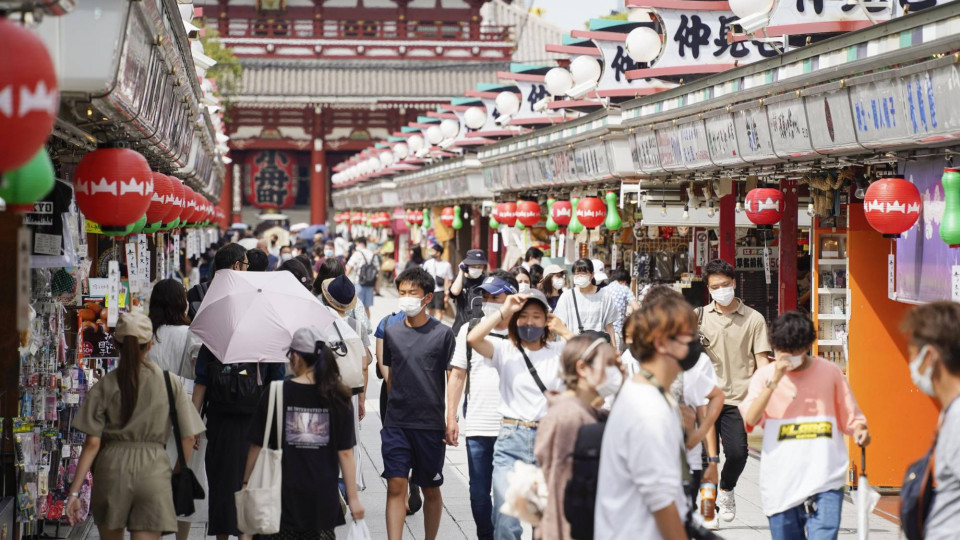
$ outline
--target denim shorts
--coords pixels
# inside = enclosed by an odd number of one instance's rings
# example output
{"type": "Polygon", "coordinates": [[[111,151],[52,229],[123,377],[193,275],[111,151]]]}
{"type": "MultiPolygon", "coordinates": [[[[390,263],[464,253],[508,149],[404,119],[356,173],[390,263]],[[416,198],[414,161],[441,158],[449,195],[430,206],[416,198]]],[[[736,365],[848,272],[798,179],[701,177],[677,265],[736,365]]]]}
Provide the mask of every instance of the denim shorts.
{"type": "Polygon", "coordinates": [[[363,306],[368,307],[372,307],[374,302],[374,288],[371,286],[366,286],[359,285],[357,288],[358,301],[362,303],[363,306]]]}

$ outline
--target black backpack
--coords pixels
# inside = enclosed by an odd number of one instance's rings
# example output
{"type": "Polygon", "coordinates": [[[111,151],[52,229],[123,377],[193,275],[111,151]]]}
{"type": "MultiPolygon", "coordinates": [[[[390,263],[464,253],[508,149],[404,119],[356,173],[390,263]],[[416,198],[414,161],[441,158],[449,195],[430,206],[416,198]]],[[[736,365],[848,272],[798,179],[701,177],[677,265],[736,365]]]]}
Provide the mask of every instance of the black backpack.
{"type": "Polygon", "coordinates": [[[379,278],[379,268],[369,260],[367,258],[361,251],[360,253],[364,260],[364,263],[359,270],[359,285],[369,287],[374,286],[379,278]]]}
{"type": "Polygon", "coordinates": [[[593,540],[594,533],[595,504],[597,493],[602,439],[606,421],[602,420],[598,422],[584,425],[579,428],[573,453],[572,475],[565,488],[564,497],[564,514],[571,527],[571,537],[576,540],[593,540]]]}

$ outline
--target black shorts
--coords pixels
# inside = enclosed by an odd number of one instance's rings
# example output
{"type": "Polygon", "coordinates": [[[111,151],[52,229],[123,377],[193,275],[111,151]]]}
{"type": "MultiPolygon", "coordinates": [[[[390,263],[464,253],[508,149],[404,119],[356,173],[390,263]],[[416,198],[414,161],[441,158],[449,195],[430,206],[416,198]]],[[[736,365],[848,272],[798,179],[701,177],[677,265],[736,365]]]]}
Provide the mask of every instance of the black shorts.
{"type": "Polygon", "coordinates": [[[440,487],[443,483],[443,467],[445,456],[444,430],[438,430],[385,427],[381,429],[381,449],[384,469],[382,478],[411,478],[413,482],[423,487],[440,487]]]}
{"type": "Polygon", "coordinates": [[[440,291],[435,292],[431,301],[428,305],[428,309],[441,310],[445,309],[444,298],[444,292],[440,291]]]}

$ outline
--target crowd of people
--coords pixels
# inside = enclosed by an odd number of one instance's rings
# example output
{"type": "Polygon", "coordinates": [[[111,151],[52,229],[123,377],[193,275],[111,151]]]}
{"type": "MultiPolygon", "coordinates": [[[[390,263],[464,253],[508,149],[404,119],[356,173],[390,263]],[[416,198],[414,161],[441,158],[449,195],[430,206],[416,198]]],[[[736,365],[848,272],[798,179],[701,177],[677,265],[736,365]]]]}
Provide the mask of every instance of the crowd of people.
{"type": "MultiPolygon", "coordinates": [[[[151,293],[148,317],[135,311],[122,316],[114,334],[121,352],[119,366],[90,391],[74,424],[87,435],[76,477],[79,483],[96,460],[92,512],[103,537],[119,540],[126,528],[143,540],[174,531],[183,540],[194,522],[206,522],[208,535],[250,537],[239,525],[234,494],[245,489],[264,448],[283,449],[280,530],[266,536],[274,540],[333,539],[348,510],[355,521],[364,519],[364,505],[384,504],[388,540],[401,540],[406,518],[422,510],[426,540],[436,540],[442,515],[446,447],[466,445],[470,502],[478,539],[520,539],[526,521],[540,540],[709,538],[737,516],[735,490],[747,460],[747,433],[763,428],[759,486],[773,539],[837,538],[848,462],[845,435],[864,448],[871,442],[868,422],[837,365],[809,353],[817,335],[808,315],[788,311],[770,323],[737,297],[734,267],[718,259],[703,268],[710,301],[696,309],[675,289],[660,284],[634,296],[628,272],[590,259],[542,267],[543,252],[532,247],[513,270],[491,270],[483,250],[469,250],[454,272],[440,245],[410,247],[405,268],[395,268],[396,312],[372,323],[370,307],[383,286],[384,261],[395,248],[367,238],[317,237],[313,250],[260,239],[255,248],[226,242],[209,255],[211,281],[222,271],[286,271],[307,289],[359,338],[334,340],[309,320],[293,333],[285,363],[224,364],[188,330],[191,319],[201,308],[211,282],[198,278],[188,291],[177,279],[160,280],[151,293]],[[356,464],[357,431],[366,412],[367,375],[373,365],[381,385],[379,410],[385,501],[357,495],[364,483],[356,464]],[[179,447],[206,495],[190,515],[177,515],[171,499],[170,469],[179,447]],[[273,380],[283,423],[271,431],[273,380]],[[362,380],[347,377],[344,357],[362,369],[362,380]],[[537,472],[527,488],[521,480],[529,469],[537,472]],[[168,435],[175,420],[179,441],[168,435]]],[[[945,407],[935,446],[936,497],[925,515],[926,538],[949,538],[960,525],[959,413],[949,407],[960,393],[960,304],[945,302],[916,307],[905,322],[914,384],[945,407]]],[[[73,520],[80,512],[74,492],[66,509],[73,520]]]]}

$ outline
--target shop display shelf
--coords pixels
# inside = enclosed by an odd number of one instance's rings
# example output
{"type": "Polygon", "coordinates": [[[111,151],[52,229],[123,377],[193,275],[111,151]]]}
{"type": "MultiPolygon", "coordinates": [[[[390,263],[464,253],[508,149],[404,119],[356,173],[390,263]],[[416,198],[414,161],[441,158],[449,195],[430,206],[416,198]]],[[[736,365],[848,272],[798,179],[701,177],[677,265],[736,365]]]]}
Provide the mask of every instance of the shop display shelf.
{"type": "Polygon", "coordinates": [[[820,339],[822,340],[818,340],[817,344],[820,346],[842,346],[842,341],[840,340],[828,340],[820,339]]]}
{"type": "Polygon", "coordinates": [[[822,287],[817,289],[819,294],[846,294],[847,290],[846,288],[824,288],[822,287]]]}
{"type": "Polygon", "coordinates": [[[839,320],[843,321],[847,320],[847,314],[842,314],[825,313],[816,315],[817,319],[822,320],[839,320]]]}

